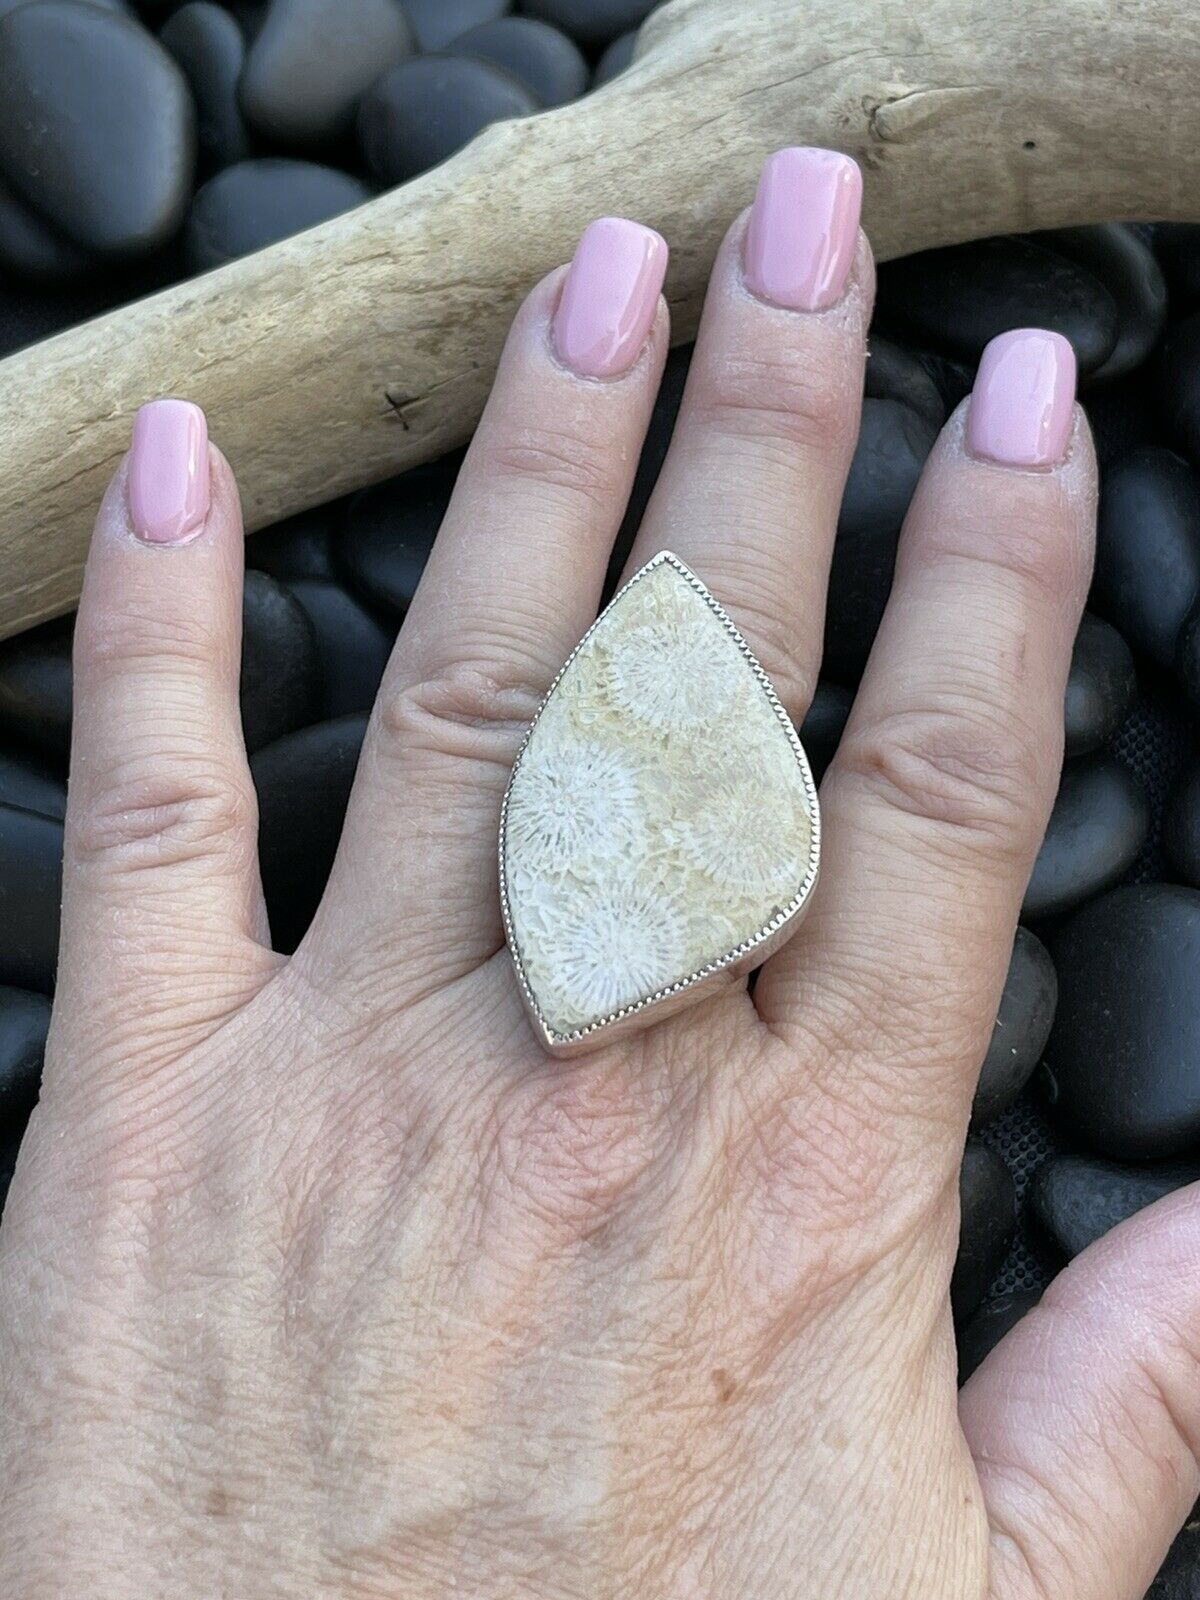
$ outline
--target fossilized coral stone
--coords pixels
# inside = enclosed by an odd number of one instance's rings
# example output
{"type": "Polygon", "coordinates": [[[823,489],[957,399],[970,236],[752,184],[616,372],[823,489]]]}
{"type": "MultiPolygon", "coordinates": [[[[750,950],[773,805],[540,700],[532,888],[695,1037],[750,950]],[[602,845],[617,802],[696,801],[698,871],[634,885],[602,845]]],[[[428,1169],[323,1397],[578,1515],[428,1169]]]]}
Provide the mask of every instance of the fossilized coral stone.
{"type": "Polygon", "coordinates": [[[664,553],[642,569],[618,595],[577,648],[540,710],[511,777],[501,828],[501,867],[509,945],[528,1000],[549,1046],[559,1046],[735,962],[744,961],[799,911],[817,876],[816,801],[807,765],[789,720],[736,629],[704,586],[676,558],[664,553]]]}

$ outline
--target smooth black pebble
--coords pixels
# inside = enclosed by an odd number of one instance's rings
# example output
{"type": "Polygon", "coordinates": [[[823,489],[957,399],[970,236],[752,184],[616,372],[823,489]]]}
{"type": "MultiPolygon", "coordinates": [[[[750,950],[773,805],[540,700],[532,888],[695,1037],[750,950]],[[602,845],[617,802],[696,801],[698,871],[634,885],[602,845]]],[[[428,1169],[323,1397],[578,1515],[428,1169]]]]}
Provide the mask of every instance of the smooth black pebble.
{"type": "Polygon", "coordinates": [[[977,364],[956,359],[935,351],[922,350],[917,352],[918,359],[929,375],[941,397],[943,406],[947,414],[972,392],[977,364]]]}
{"type": "Polygon", "coordinates": [[[334,575],[331,535],[332,526],[343,513],[339,502],[307,510],[257,532],[247,544],[246,558],[249,565],[284,581],[296,578],[331,579],[334,575]]]}
{"type": "Polygon", "coordinates": [[[258,158],[227,167],[205,183],[195,196],[185,233],[185,252],[192,272],[204,271],[267,246],[327,220],[371,198],[372,191],[358,179],[338,169],[284,158],[258,158]]]}
{"type": "Polygon", "coordinates": [[[1065,752],[1068,757],[1089,753],[1104,745],[1121,726],[1130,712],[1136,692],[1136,671],[1132,653],[1117,630],[1108,623],[1090,613],[1084,613],[1075,643],[1065,694],[1065,752]]]}
{"type": "Polygon", "coordinates": [[[939,430],[948,415],[946,402],[926,363],[917,352],[891,339],[871,333],[865,370],[864,393],[867,398],[892,400],[903,403],[922,416],[939,430]]]}
{"type": "Polygon", "coordinates": [[[1164,807],[1161,836],[1163,850],[1173,876],[1189,886],[1200,889],[1200,759],[1193,755],[1173,784],[1164,807]]]}
{"type": "MultiPolygon", "coordinates": [[[[1168,438],[1195,464],[1200,464],[1200,312],[1196,312],[1172,327],[1163,342],[1156,362],[1158,387],[1168,438]]],[[[1196,236],[1200,240],[1200,225],[1196,236]]]]}
{"type": "Polygon", "coordinates": [[[799,732],[815,781],[819,783],[835,754],[851,710],[853,697],[849,689],[827,680],[819,681],[810,706],[799,732]]]}
{"type": "Polygon", "coordinates": [[[14,749],[10,743],[6,748],[0,748],[0,803],[35,812],[61,821],[65,818],[67,794],[65,782],[35,753],[14,749]]]}
{"type": "Polygon", "coordinates": [[[190,86],[197,109],[198,168],[204,177],[251,155],[251,139],[239,102],[239,83],[246,60],[245,38],[237,22],[224,7],[206,0],[191,0],[168,18],[158,37],[179,65],[190,86]]]}
{"type": "Polygon", "coordinates": [[[9,13],[0,23],[0,173],[38,211],[78,245],[109,256],[131,256],[156,250],[175,234],[185,214],[195,167],[196,135],[192,97],[179,67],[160,43],[137,22],[80,0],[36,0],[9,13]]]}
{"type": "Polygon", "coordinates": [[[1000,1342],[1041,1300],[1042,1290],[1025,1288],[987,1299],[957,1332],[958,1378],[960,1385],[966,1382],[983,1361],[1000,1342]]]}
{"type": "Polygon", "coordinates": [[[1146,1595],[1144,1600],[1200,1600],[1200,1503],[1193,1510],[1187,1522],[1172,1544],[1164,1563],[1146,1595]]]}
{"type": "Polygon", "coordinates": [[[1124,376],[1143,363],[1157,344],[1166,326],[1168,307],[1167,285],[1160,264],[1145,237],[1132,225],[1120,223],[1109,223],[1038,232],[1031,238],[1076,263],[1104,285],[1117,304],[1118,332],[1115,346],[1107,360],[1091,374],[1091,383],[1103,383],[1124,376]]]}
{"type": "Polygon", "coordinates": [[[1150,243],[1163,273],[1171,299],[1171,311],[1178,318],[1200,305],[1200,222],[1156,222],[1150,229],[1150,243]]]}
{"type": "Polygon", "coordinates": [[[70,282],[36,283],[0,272],[0,355],[6,355],[76,325],[133,298],[152,293],[177,279],[174,250],[169,250],[136,265],[126,263],[87,273],[70,282]]]}
{"type": "Polygon", "coordinates": [[[69,617],[49,622],[0,644],[0,721],[57,762],[63,770],[69,753],[72,709],[72,641],[75,620],[69,617]]]}
{"type": "Polygon", "coordinates": [[[264,25],[249,50],[241,83],[241,107],[250,126],[280,146],[305,150],[331,145],[349,130],[360,98],[377,77],[413,52],[413,32],[400,0],[272,0],[264,25]]]}
{"type": "Polygon", "coordinates": [[[617,37],[604,51],[596,66],[592,81],[593,87],[598,88],[620,75],[633,62],[638,36],[638,29],[633,29],[617,37]]]}
{"type": "Polygon", "coordinates": [[[40,1077],[51,1013],[50,1002],[46,996],[10,986],[0,986],[0,1130],[5,1135],[21,1130],[38,1097],[40,1077]]]}
{"type": "Polygon", "coordinates": [[[98,258],[69,240],[38,214],[8,184],[0,183],[0,266],[15,276],[46,284],[71,282],[96,271],[98,258]]]}
{"type": "Polygon", "coordinates": [[[238,23],[247,41],[252,42],[264,24],[269,0],[222,0],[224,8],[228,10],[238,23]]]}
{"type": "Polygon", "coordinates": [[[1015,1102],[1040,1060],[1053,1022],[1057,997],[1057,977],[1052,959],[1042,942],[1026,928],[1018,927],[997,1017],[981,1071],[973,1103],[972,1125],[980,1128],[993,1120],[1015,1102]]]}
{"type": "Polygon", "coordinates": [[[894,533],[900,529],[922,470],[937,437],[940,422],[895,398],[869,396],[863,403],[862,423],[840,508],[838,535],[868,533],[881,529],[894,533]]]}
{"type": "Polygon", "coordinates": [[[441,163],[460,149],[485,127],[500,120],[526,115],[538,109],[534,96],[515,76],[490,62],[467,57],[442,55],[413,58],[397,65],[377,80],[360,102],[357,123],[360,148],[371,174],[384,186],[396,185],[441,163]]]}
{"type": "Polygon", "coordinates": [[[337,847],[367,722],[366,715],[354,715],[312,725],[263,748],[250,761],[259,804],[259,848],[263,885],[275,949],[291,954],[301,940],[322,897],[337,847]]]}
{"type": "Polygon", "coordinates": [[[245,574],[240,692],[242,723],[247,750],[253,751],[317,719],[320,661],[315,633],[309,616],[291,592],[265,573],[249,569],[245,574]]]}
{"type": "Polygon", "coordinates": [[[352,498],[346,509],[342,528],[334,543],[334,560],[348,584],[367,602],[402,619],[410,604],[447,507],[457,473],[458,457],[432,463],[371,487],[352,498]]]}
{"type": "MultiPolygon", "coordinates": [[[[135,15],[129,4],[124,0],[81,0],[81,3],[93,5],[109,12],[127,17],[135,15]]],[[[0,0],[0,19],[21,6],[31,3],[31,0],[0,0]]]]}
{"type": "Polygon", "coordinates": [[[1187,617],[1180,632],[1176,649],[1175,667],[1182,686],[1193,708],[1200,710],[1200,604],[1187,617]]]}
{"type": "Polygon", "coordinates": [[[1151,225],[1150,242],[1167,281],[1173,314],[1178,317],[1193,310],[1200,304],[1200,223],[1159,222],[1151,225]]]}
{"type": "Polygon", "coordinates": [[[925,462],[939,433],[931,418],[894,399],[869,397],[863,401],[862,424],[842,502],[832,564],[826,622],[824,672],[838,682],[855,683],[860,677],[890,592],[900,527],[925,462]]]}
{"type": "Polygon", "coordinates": [[[315,637],[319,663],[316,715],[321,721],[372,708],[396,636],[367,607],[337,583],[315,579],[291,579],[287,587],[309,618],[315,637]]]}
{"type": "Polygon", "coordinates": [[[580,49],[567,35],[546,23],[530,17],[508,16],[491,21],[469,31],[453,42],[452,53],[487,60],[509,72],[525,85],[540,106],[553,107],[567,103],[583,94],[589,83],[590,69],[580,49]]]}
{"type": "Polygon", "coordinates": [[[920,252],[882,265],[878,274],[878,314],[884,324],[965,361],[977,361],[989,339],[1014,327],[1037,326],[1059,332],[1073,344],[1081,375],[1097,371],[1108,361],[1116,346],[1120,326],[1116,302],[1105,286],[1083,267],[1021,236],[1005,236],[920,252]]]}
{"type": "Polygon", "coordinates": [[[1116,1226],[1155,1201],[1200,1178],[1200,1162],[1159,1164],[1141,1167],[1126,1166],[1086,1156],[1057,1155],[1042,1163],[1031,1182],[1027,1203],[1041,1228],[1066,1258],[1073,1258],[1116,1226]]]}
{"type": "Polygon", "coordinates": [[[1017,1200],[1014,1180],[1005,1160],[994,1151],[976,1142],[967,1142],[960,1174],[960,1239],[951,1282],[951,1301],[956,1324],[971,1316],[985,1296],[1005,1258],[1017,1224],[1017,1200]]]}
{"type": "Polygon", "coordinates": [[[538,17],[560,28],[581,43],[590,47],[601,46],[630,30],[636,30],[660,0],[521,0],[521,10],[526,14],[538,17]]]}
{"type": "Polygon", "coordinates": [[[1164,668],[1172,667],[1182,626],[1200,596],[1200,478],[1182,457],[1163,447],[1148,446],[1131,452],[1107,470],[1101,484],[1096,560],[1090,605],[1117,627],[1129,644],[1164,668]]]}
{"type": "Polygon", "coordinates": [[[506,15],[511,9],[511,0],[405,0],[406,9],[420,49],[426,52],[443,50],[468,30],[506,15]]]}
{"type": "Polygon", "coordinates": [[[1161,412],[1161,400],[1154,362],[1147,362],[1123,377],[1088,388],[1081,397],[1093,437],[1097,459],[1102,476],[1117,462],[1133,451],[1149,445],[1163,445],[1166,441],[1161,412]]]}
{"type": "Polygon", "coordinates": [[[1033,920],[1067,913],[1116,884],[1130,871],[1149,833],[1151,817],[1148,795],[1128,769],[1109,756],[1095,755],[1076,758],[1064,765],[1058,793],[1025,895],[1021,916],[1033,920]]]}
{"type": "Polygon", "coordinates": [[[63,826],[59,820],[26,810],[0,804],[0,983],[47,993],[53,992],[57,957],[62,874],[63,826]]]}
{"type": "Polygon", "coordinates": [[[607,576],[606,597],[611,597],[620,580],[668,451],[680,408],[694,348],[691,344],[683,344],[669,351],[640,455],[633,487],[611,555],[607,576]]]}
{"type": "Polygon", "coordinates": [[[1100,1153],[1133,1160],[1174,1157],[1200,1145],[1200,983],[1200,891],[1165,883],[1121,887],[1085,906],[1058,931],[1051,946],[1059,979],[1059,1001],[1046,1053],[1046,1086],[1058,1120],[1071,1138],[1100,1153]]]}
{"type": "Polygon", "coordinates": [[[0,1135],[0,1211],[5,1204],[17,1162],[22,1138],[14,1134],[7,1136],[0,1135]]]}

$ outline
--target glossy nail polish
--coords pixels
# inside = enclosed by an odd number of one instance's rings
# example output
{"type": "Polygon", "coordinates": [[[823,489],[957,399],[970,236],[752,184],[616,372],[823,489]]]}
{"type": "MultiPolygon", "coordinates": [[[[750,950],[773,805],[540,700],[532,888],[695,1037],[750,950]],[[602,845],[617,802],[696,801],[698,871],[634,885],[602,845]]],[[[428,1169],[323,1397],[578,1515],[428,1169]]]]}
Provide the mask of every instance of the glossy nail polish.
{"type": "Polygon", "coordinates": [[[1076,388],[1076,362],[1072,345],[1059,333],[1033,328],[1011,330],[993,339],[983,351],[969,405],[966,429],[966,448],[974,455],[1004,465],[1018,467],[1048,467],[1064,460],[1073,425],[1073,406],[1076,388]]]}
{"type": "Polygon", "coordinates": [[[633,366],[652,328],[666,269],[668,253],[666,243],[656,231],[627,220],[608,217],[591,222],[580,238],[563,286],[552,324],[552,338],[557,355],[564,365],[584,377],[602,378],[618,376],[633,366]]]}
{"type": "Polygon", "coordinates": [[[854,261],[862,202],[862,175],[857,163],[839,152],[815,147],[790,147],[775,152],[763,165],[745,239],[744,272],[748,288],[761,298],[784,308],[812,312],[827,310],[840,299],[854,261]]]}
{"type": "Polygon", "coordinates": [[[206,417],[201,409],[190,402],[168,398],[152,402],[140,408],[134,420],[128,479],[129,510],[134,533],[146,543],[167,545],[185,542],[201,528],[209,511],[210,473],[206,417]]]}

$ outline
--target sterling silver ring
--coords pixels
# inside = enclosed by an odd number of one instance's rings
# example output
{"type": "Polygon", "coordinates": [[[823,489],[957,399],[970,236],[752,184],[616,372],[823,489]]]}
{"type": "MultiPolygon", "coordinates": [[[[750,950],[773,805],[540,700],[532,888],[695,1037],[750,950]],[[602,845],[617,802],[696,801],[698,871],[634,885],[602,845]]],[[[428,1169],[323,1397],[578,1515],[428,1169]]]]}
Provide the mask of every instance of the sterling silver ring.
{"type": "Polygon", "coordinates": [[[794,932],[810,901],[819,868],[820,824],[815,784],[800,740],[768,677],[721,604],[680,559],[664,550],[629,579],[580,641],[551,686],[521,744],[502,804],[499,841],[500,889],[505,932],[518,983],[542,1045],[552,1055],[566,1057],[594,1049],[627,1030],[650,1025],[756,968],[794,932]]]}

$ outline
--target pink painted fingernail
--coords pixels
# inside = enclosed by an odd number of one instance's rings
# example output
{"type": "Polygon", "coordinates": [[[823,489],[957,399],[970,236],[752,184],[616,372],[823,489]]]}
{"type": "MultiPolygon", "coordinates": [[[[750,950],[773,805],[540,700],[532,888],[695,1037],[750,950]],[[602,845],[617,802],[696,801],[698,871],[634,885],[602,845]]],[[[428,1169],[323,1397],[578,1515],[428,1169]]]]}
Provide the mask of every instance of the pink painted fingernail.
{"type": "Polygon", "coordinates": [[[788,147],[773,153],[763,165],[746,235],[744,269],[746,282],[753,293],[783,308],[813,312],[828,309],[840,299],[854,259],[862,204],[862,174],[855,160],[837,151],[815,147],[788,147]]]}
{"type": "Polygon", "coordinates": [[[1076,361],[1072,346],[1061,334],[1033,327],[1011,330],[991,340],[983,352],[970,401],[966,427],[966,447],[973,454],[1010,467],[1044,467],[1063,461],[1072,429],[1076,379],[1076,361]]]}
{"type": "Polygon", "coordinates": [[[140,407],[133,424],[128,483],[129,507],[134,533],[146,543],[170,545],[184,542],[202,526],[209,512],[210,472],[206,418],[201,408],[187,401],[167,398],[140,407]]]}
{"type": "Polygon", "coordinates": [[[563,286],[552,326],[554,346],[563,364],[585,377],[613,377],[632,367],[653,326],[669,255],[665,241],[656,231],[624,219],[607,217],[592,222],[581,235],[563,286]]]}

